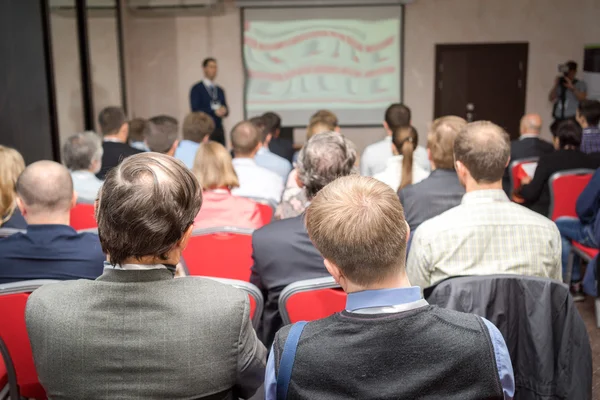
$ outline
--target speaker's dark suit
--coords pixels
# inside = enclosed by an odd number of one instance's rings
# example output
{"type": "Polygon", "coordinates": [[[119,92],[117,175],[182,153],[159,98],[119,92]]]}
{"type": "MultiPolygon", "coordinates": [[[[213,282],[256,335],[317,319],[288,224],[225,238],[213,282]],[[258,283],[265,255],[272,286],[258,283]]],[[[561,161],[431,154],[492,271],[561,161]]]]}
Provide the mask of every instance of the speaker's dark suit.
{"type": "Polygon", "coordinates": [[[272,342],[275,334],[282,324],[278,308],[279,295],[285,286],[300,280],[329,276],[323,262],[323,258],[313,245],[308,236],[304,223],[304,214],[297,217],[276,221],[254,232],[252,240],[254,264],[252,268],[251,282],[262,290],[265,300],[265,307],[259,332],[259,337],[268,348],[272,342]]]}

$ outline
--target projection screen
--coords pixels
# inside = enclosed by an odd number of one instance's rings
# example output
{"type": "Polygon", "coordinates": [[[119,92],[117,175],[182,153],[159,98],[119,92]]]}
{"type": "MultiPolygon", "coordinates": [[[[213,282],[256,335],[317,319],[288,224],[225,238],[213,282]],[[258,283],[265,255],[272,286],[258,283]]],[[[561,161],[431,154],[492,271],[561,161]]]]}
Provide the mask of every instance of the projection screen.
{"type": "Polygon", "coordinates": [[[401,101],[402,6],[373,6],[367,7],[249,8],[244,8],[243,54],[246,77],[245,98],[245,111],[248,118],[272,110],[281,116],[284,126],[307,126],[310,115],[319,109],[329,109],[337,114],[341,125],[380,125],[386,108],[390,103],[401,101]]]}

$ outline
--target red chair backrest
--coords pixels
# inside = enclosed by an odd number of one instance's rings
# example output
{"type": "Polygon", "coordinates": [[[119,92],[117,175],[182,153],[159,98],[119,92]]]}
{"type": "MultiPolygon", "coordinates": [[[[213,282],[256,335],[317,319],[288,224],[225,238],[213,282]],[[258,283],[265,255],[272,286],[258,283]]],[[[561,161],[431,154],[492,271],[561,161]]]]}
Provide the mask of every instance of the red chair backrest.
{"type": "Polygon", "coordinates": [[[70,211],[70,226],[77,230],[97,228],[97,223],[95,219],[94,210],[94,206],[89,204],[78,204],[70,211]]]}
{"type": "Polygon", "coordinates": [[[528,164],[537,163],[539,158],[535,157],[536,158],[531,158],[516,160],[510,164],[510,169],[509,173],[510,173],[511,187],[513,194],[521,185],[521,179],[524,172],[522,168],[523,165],[528,164]]]}
{"type": "Polygon", "coordinates": [[[248,282],[250,277],[250,269],[253,263],[252,256],[252,239],[251,230],[240,230],[239,232],[229,231],[221,231],[205,233],[194,233],[183,253],[183,257],[189,276],[208,276],[242,280],[248,282]]]}
{"type": "Polygon", "coordinates": [[[291,323],[302,321],[310,321],[325,318],[343,310],[345,306],[347,294],[340,289],[326,288],[328,289],[320,289],[301,292],[293,294],[287,299],[285,306],[291,323]]]}
{"type": "Polygon", "coordinates": [[[0,337],[4,343],[8,351],[16,372],[17,380],[21,396],[26,398],[45,399],[46,395],[44,390],[38,380],[37,374],[34,363],[25,323],[25,308],[29,293],[16,293],[0,295],[0,311],[1,309],[0,337]]]}
{"type": "Polygon", "coordinates": [[[549,181],[551,202],[549,219],[550,218],[554,221],[560,217],[568,216],[569,217],[577,217],[576,208],[576,203],[579,196],[590,180],[594,171],[582,169],[580,170],[571,170],[559,172],[552,175],[549,181]]]}
{"type": "Polygon", "coordinates": [[[270,223],[273,217],[273,208],[269,205],[267,204],[257,203],[260,211],[262,221],[264,225],[270,223]]]}
{"type": "Polygon", "coordinates": [[[7,385],[8,381],[8,376],[6,367],[2,358],[0,356],[0,391],[7,385]]]}

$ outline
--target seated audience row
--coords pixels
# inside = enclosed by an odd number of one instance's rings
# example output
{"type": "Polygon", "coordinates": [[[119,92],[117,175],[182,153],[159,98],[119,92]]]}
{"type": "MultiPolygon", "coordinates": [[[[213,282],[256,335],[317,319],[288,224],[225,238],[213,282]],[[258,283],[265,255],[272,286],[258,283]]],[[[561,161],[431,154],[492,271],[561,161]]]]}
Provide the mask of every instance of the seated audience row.
{"type": "Polygon", "coordinates": [[[65,165],[70,171],[74,189],[77,194],[77,203],[92,204],[96,201],[98,191],[102,185],[102,181],[95,176],[101,170],[103,151],[102,142],[99,136],[91,131],[76,134],[68,138],[63,147],[63,161],[65,165]]]}

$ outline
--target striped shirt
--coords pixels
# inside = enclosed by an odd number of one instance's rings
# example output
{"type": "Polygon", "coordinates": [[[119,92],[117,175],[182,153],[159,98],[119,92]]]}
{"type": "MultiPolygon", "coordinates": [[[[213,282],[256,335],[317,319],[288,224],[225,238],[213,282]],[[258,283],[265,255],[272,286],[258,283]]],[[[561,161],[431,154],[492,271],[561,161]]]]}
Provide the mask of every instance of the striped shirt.
{"type": "Polygon", "coordinates": [[[583,129],[582,140],[580,146],[580,151],[584,153],[595,153],[600,152],[600,128],[596,127],[589,127],[583,129]]]}
{"type": "Polygon", "coordinates": [[[554,222],[522,206],[510,202],[503,190],[480,190],[464,194],[460,205],[449,210],[442,214],[423,223],[414,234],[407,264],[407,271],[411,285],[425,288],[448,277],[464,275],[511,274],[545,277],[562,281],[561,256],[561,237],[554,222]]]}

